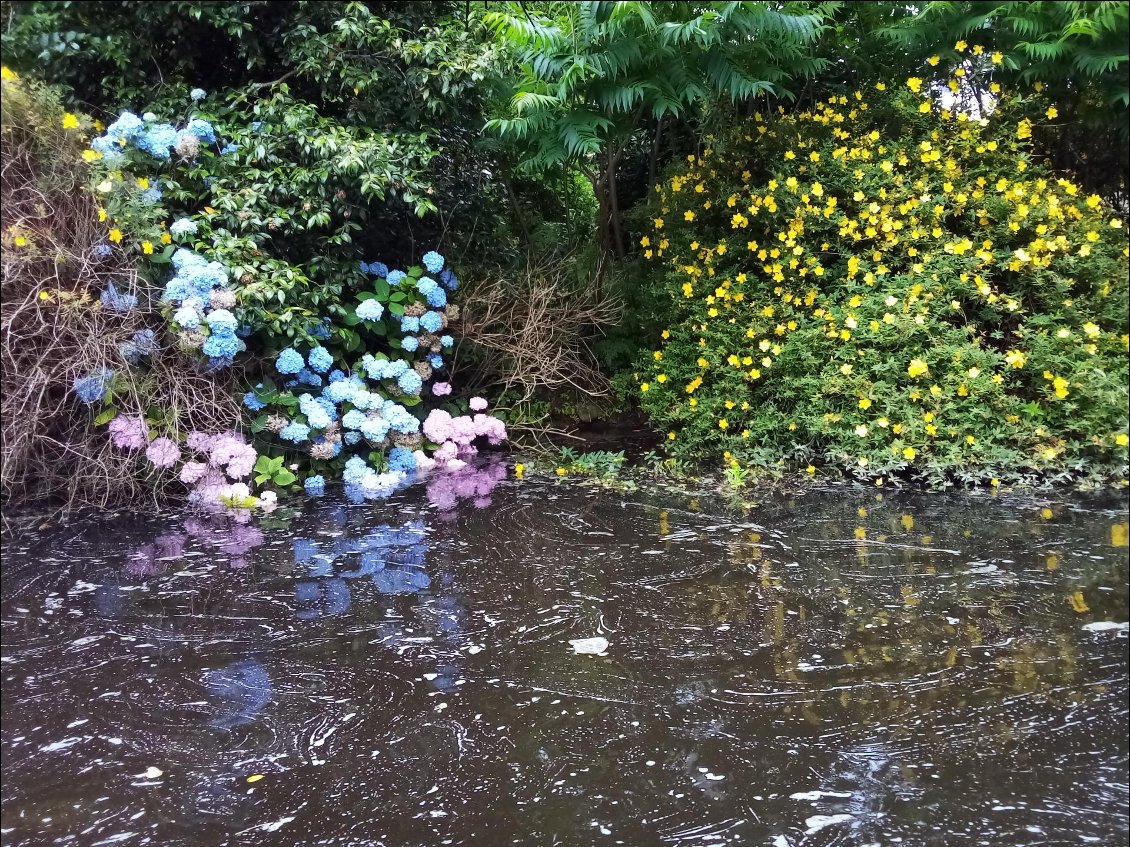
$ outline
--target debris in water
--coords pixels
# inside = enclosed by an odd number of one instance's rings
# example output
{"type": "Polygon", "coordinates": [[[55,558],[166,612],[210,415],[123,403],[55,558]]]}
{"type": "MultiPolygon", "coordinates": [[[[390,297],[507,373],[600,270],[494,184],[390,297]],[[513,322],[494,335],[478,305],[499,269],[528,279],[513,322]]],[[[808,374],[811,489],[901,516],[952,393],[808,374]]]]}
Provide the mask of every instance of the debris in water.
{"type": "Polygon", "coordinates": [[[1112,621],[1101,621],[1090,623],[1083,625],[1082,629],[1089,632],[1126,631],[1130,628],[1130,622],[1126,622],[1120,623],[1112,621]]]}
{"type": "Polygon", "coordinates": [[[569,640],[576,654],[581,655],[605,655],[609,645],[608,640],[602,637],[594,637],[590,638],[569,640]]]}

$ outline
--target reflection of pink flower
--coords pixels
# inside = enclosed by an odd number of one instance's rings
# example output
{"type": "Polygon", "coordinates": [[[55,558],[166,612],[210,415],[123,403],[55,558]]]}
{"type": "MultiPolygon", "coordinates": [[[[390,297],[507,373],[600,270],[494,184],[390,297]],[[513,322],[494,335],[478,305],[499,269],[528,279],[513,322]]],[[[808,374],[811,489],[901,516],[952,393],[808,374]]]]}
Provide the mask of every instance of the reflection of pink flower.
{"type": "Polygon", "coordinates": [[[189,461],[184,464],[179,475],[180,481],[186,484],[192,484],[197,482],[204,476],[208,469],[208,467],[205,463],[193,461],[189,461]]]}
{"type": "Polygon", "coordinates": [[[169,438],[161,437],[151,442],[146,450],[146,458],[155,466],[159,468],[167,468],[175,464],[180,457],[181,452],[177,444],[169,438]]]}
{"type": "Polygon", "coordinates": [[[443,396],[450,395],[452,390],[450,383],[444,382],[438,382],[433,384],[432,391],[435,396],[443,396]]]}
{"type": "Polygon", "coordinates": [[[484,398],[475,396],[470,399],[469,404],[470,409],[477,412],[481,412],[485,410],[489,404],[484,398]]]}
{"type": "Polygon", "coordinates": [[[112,442],[117,449],[128,450],[138,450],[145,446],[148,436],[148,428],[144,419],[139,416],[127,416],[119,415],[109,422],[108,431],[112,442]]]}
{"type": "Polygon", "coordinates": [[[506,478],[506,466],[500,463],[493,463],[474,468],[467,466],[456,458],[447,464],[449,470],[434,477],[427,486],[427,495],[429,502],[443,513],[453,509],[459,500],[469,500],[478,508],[484,508],[490,504],[490,494],[497,484],[506,478]]]}

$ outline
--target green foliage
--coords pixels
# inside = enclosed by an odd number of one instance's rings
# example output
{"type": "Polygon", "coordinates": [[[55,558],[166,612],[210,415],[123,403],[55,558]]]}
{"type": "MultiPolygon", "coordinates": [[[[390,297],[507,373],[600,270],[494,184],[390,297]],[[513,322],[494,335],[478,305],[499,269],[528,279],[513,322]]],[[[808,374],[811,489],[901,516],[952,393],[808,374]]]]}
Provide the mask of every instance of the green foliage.
{"type": "Polygon", "coordinates": [[[556,461],[558,475],[573,474],[604,479],[610,479],[618,476],[626,459],[624,452],[594,451],[579,453],[571,448],[561,448],[560,454],[556,461]]]}
{"type": "Polygon", "coordinates": [[[254,468],[256,485],[268,482],[281,487],[289,486],[296,481],[296,477],[288,468],[284,467],[285,458],[281,456],[271,458],[265,455],[259,455],[254,468]]]}
{"type": "Polygon", "coordinates": [[[1048,480],[1086,473],[1125,476],[1127,454],[1127,241],[1125,223],[1102,202],[1032,159],[1029,138],[1049,103],[1039,98],[1006,96],[988,120],[943,111],[917,78],[891,92],[845,95],[772,122],[759,115],[709,142],[701,155],[670,171],[657,192],[650,229],[642,240],[646,256],[662,260],[671,324],[634,374],[642,404],[657,426],[670,431],[668,445],[676,456],[761,467],[827,462],[863,479],[905,474],[935,486],[1042,474],[1048,480]]]}

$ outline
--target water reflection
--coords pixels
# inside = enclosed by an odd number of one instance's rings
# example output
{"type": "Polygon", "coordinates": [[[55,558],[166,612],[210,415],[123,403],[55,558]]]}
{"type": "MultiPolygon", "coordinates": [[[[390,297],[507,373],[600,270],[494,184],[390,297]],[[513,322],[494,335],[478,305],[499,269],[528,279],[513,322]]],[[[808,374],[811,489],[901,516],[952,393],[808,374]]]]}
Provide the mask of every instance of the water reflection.
{"type": "Polygon", "coordinates": [[[570,484],[507,481],[503,466],[488,463],[357,504],[318,502],[293,515],[283,508],[261,526],[175,517],[133,526],[90,527],[80,539],[34,538],[5,548],[3,603],[3,843],[354,843],[801,844],[932,843],[1125,842],[1127,835],[1127,632],[1086,625],[1127,620],[1126,510],[1118,502],[882,495],[850,488],[734,509],[709,495],[625,494],[570,484]],[[598,634],[611,642],[606,657],[577,656],[568,642],[598,634]],[[155,765],[163,777],[139,778],[155,765]]]}

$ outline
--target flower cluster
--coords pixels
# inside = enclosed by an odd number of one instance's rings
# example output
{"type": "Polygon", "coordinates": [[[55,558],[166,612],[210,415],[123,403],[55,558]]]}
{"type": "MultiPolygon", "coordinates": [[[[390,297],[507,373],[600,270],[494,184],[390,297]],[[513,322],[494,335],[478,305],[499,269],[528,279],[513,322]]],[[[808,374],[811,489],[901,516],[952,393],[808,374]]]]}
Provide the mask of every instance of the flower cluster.
{"type": "Polygon", "coordinates": [[[258,505],[262,508],[265,503],[269,509],[273,505],[274,497],[265,497],[269,492],[261,493],[258,499],[252,497],[246,484],[239,481],[252,474],[258,455],[256,449],[237,433],[232,432],[216,434],[193,432],[186,438],[186,447],[199,457],[185,463],[180,470],[180,481],[191,487],[188,500],[192,506],[211,512],[227,511],[240,520],[248,517],[250,507],[258,505]]]}
{"type": "Polygon", "coordinates": [[[126,152],[131,148],[138,150],[157,160],[168,160],[174,150],[185,159],[194,158],[199,152],[201,143],[216,145],[217,139],[215,130],[210,122],[197,118],[190,120],[186,126],[179,130],[172,124],[157,121],[157,116],[149,112],[140,117],[126,110],[107,127],[104,135],[96,137],[91,141],[91,149],[109,165],[117,165],[125,162],[126,152]]]}
{"type": "Polygon", "coordinates": [[[226,267],[220,262],[206,260],[198,254],[181,247],[172,255],[172,263],[176,273],[165,285],[164,300],[179,305],[172,315],[172,320],[183,330],[182,341],[189,347],[199,347],[207,357],[212,368],[222,368],[231,364],[237,354],[247,349],[245,343],[237,334],[239,324],[230,310],[236,303],[235,293],[228,287],[229,275],[226,267]]]}

